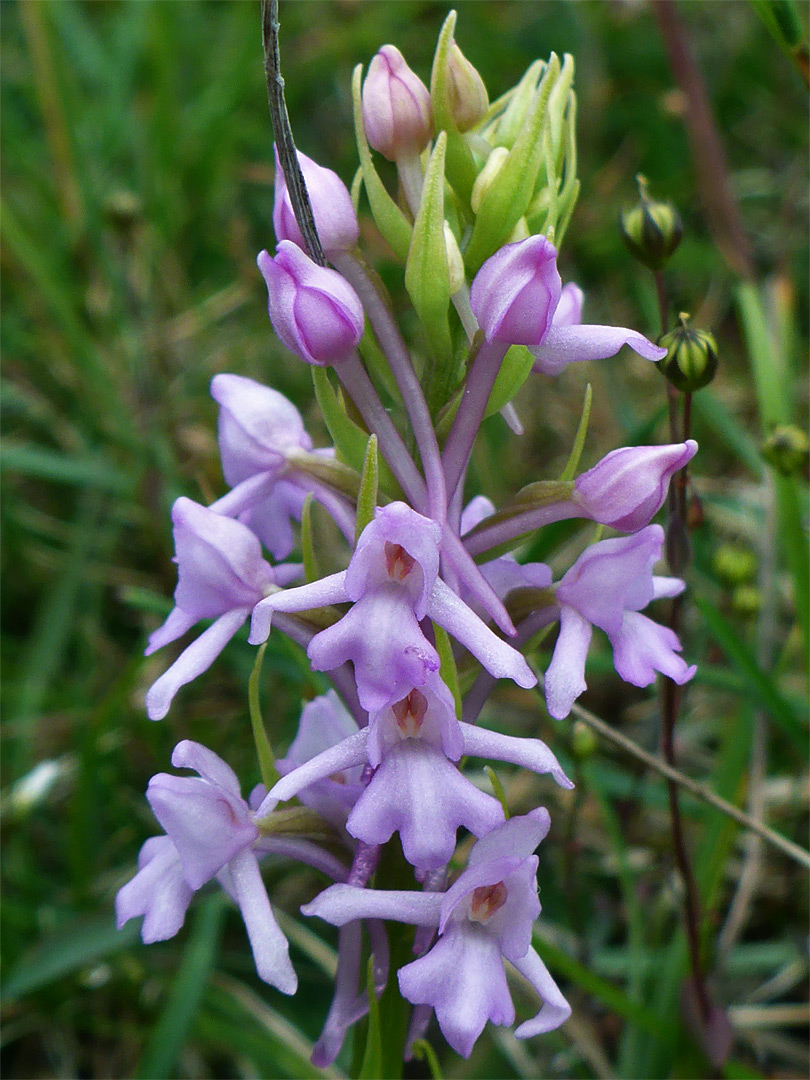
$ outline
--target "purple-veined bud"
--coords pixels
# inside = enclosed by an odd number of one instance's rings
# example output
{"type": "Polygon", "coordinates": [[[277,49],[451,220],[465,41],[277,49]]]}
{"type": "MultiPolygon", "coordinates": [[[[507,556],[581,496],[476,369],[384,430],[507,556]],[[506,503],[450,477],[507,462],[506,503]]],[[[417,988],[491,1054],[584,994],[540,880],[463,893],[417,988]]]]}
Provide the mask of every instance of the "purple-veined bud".
{"type": "Polygon", "coordinates": [[[404,154],[421,152],[427,145],[432,135],[432,117],[429,92],[424,84],[410,68],[399,50],[394,45],[384,45],[371,61],[363,86],[362,97],[362,115],[367,139],[370,146],[392,161],[404,154]]]}
{"type": "Polygon", "coordinates": [[[360,300],[348,282],[334,270],[319,266],[291,241],[283,240],[278,246],[275,259],[263,250],[256,261],[268,287],[268,313],[273,326],[282,343],[309,363],[323,366],[335,364],[348,357],[358,345],[364,329],[364,314],[360,300]]]}
{"type": "MultiPolygon", "coordinates": [[[[357,245],[359,234],[358,222],[348,189],[337,174],[298,151],[298,160],[311,202],[316,228],[324,251],[327,256],[337,252],[353,250],[357,245]]],[[[277,241],[288,240],[304,250],[305,245],[294,214],[283,171],[276,150],[275,196],[273,212],[273,223],[277,241]]]]}
{"type": "Polygon", "coordinates": [[[538,346],[549,330],[560,298],[562,286],[556,263],[557,251],[543,235],[535,235],[525,240],[503,246],[483,264],[472,282],[470,300],[472,309],[487,340],[530,346],[538,346]]]}
{"type": "Polygon", "coordinates": [[[635,532],[647,525],[663,504],[671,477],[688,463],[697,451],[697,443],[692,439],[680,444],[621,448],[611,452],[592,468],[579,476],[575,482],[573,497],[594,520],[624,532],[635,532]]]}

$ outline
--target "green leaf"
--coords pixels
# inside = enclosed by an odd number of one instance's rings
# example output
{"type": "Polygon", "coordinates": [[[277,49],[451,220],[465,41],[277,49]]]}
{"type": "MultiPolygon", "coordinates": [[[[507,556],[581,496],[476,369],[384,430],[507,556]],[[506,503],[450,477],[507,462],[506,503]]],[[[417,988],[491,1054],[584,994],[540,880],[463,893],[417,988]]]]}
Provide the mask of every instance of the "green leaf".
{"type": "Polygon", "coordinates": [[[133,476],[119,469],[99,453],[92,452],[86,456],[74,457],[40,446],[4,440],[0,457],[0,466],[6,472],[104,491],[121,496],[134,496],[135,480],[133,476]]]}
{"type": "Polygon", "coordinates": [[[458,675],[458,670],[449,636],[442,626],[434,622],[433,624],[436,649],[440,659],[440,675],[442,680],[450,690],[454,699],[457,718],[461,720],[462,710],[462,701],[458,675]]]}
{"type": "Polygon", "coordinates": [[[589,382],[586,387],[581,415],[570,456],[560,477],[560,481],[569,481],[573,480],[577,470],[586,438],[592,402],[592,387],[589,382]]]}
{"type": "MultiPolygon", "coordinates": [[[[347,416],[330,381],[326,369],[313,365],[311,370],[315,395],[328,431],[341,458],[355,470],[358,478],[355,488],[355,495],[359,487],[359,477],[365,458],[368,437],[368,433],[364,431],[347,416]]],[[[394,497],[401,496],[401,491],[384,460],[379,461],[379,484],[385,492],[394,497]]],[[[317,467],[317,463],[312,463],[313,468],[317,467]]],[[[318,456],[309,454],[308,458],[318,456]]]]}
{"type": "Polygon", "coordinates": [[[355,545],[366,526],[373,520],[375,509],[378,504],[379,463],[377,445],[377,435],[371,434],[368,440],[361,478],[357,504],[355,535],[355,545]]]}
{"type": "Polygon", "coordinates": [[[24,957],[4,980],[0,989],[0,999],[3,1003],[15,1000],[51,984],[116,953],[132,947],[140,939],[138,922],[128,922],[120,932],[110,914],[89,918],[83,917],[63,923],[58,932],[42,938],[24,957]]]}
{"type": "Polygon", "coordinates": [[[369,957],[367,968],[367,978],[366,982],[369,1004],[369,1011],[366,1035],[366,1043],[363,1058],[357,1080],[376,1080],[383,1075],[382,1066],[382,1041],[379,1004],[374,991],[374,962],[373,957],[369,957]]]}
{"type": "Polygon", "coordinates": [[[743,679],[748,691],[768,713],[773,721],[791,741],[803,761],[808,759],[807,729],[803,719],[779,690],[772,679],[762,671],[749,647],[739,638],[733,625],[705,598],[695,597],[694,601],[704,620],[711,635],[723,649],[729,661],[743,679]]]}
{"type": "Polygon", "coordinates": [[[134,1075],[140,1078],[168,1077],[173,1074],[176,1061],[186,1041],[198,1010],[216,957],[226,901],[224,894],[218,893],[202,901],[196,911],[192,930],[170,992],[169,999],[160,1018],[151,1033],[134,1075]]]}
{"type": "Polygon", "coordinates": [[[301,526],[301,543],[305,580],[308,584],[319,579],[322,575],[320,571],[313,541],[312,512],[313,496],[310,491],[306,496],[302,505],[301,526]]]}
{"type": "Polygon", "coordinates": [[[534,357],[525,345],[513,345],[508,349],[502,362],[487,404],[485,418],[490,416],[499,411],[517,394],[531,373],[534,362],[534,357]]]}
{"type": "Polygon", "coordinates": [[[265,641],[259,648],[249,680],[248,688],[249,710],[253,736],[259,762],[262,780],[268,792],[280,777],[275,765],[275,760],[273,752],[262,717],[260,699],[260,683],[262,664],[267,644],[265,641]]]}
{"type": "Polygon", "coordinates": [[[362,65],[358,64],[353,71],[352,84],[352,92],[355,134],[365,187],[374,220],[381,233],[399,259],[404,262],[407,258],[411,235],[411,228],[405,216],[388,193],[374,166],[369,146],[365,134],[362,115],[362,65]]]}
{"type": "Polygon", "coordinates": [[[414,226],[405,271],[405,285],[428,341],[432,362],[427,379],[426,395],[433,412],[446,402],[455,370],[454,356],[448,318],[450,299],[450,283],[444,227],[444,168],[446,135],[443,131],[438,137],[427,166],[419,209],[414,226]]]}

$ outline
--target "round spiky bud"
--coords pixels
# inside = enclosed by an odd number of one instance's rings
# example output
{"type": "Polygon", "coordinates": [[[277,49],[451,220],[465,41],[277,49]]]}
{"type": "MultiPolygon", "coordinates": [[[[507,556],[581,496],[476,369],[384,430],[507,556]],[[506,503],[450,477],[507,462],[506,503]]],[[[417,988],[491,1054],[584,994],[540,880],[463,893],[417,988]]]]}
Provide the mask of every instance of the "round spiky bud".
{"type": "Polygon", "coordinates": [[[682,312],[679,316],[679,325],[659,339],[659,345],[667,349],[667,355],[659,362],[659,369],[672,384],[680,391],[690,393],[699,389],[711,382],[716,372],[718,359],[716,340],[710,332],[694,328],[689,325],[690,316],[682,312]]]}
{"type": "Polygon", "coordinates": [[[650,199],[646,179],[640,174],[637,178],[640,199],[636,205],[623,211],[619,218],[620,231],[625,244],[635,258],[652,270],[658,270],[665,264],[680,244],[683,232],[681,220],[672,203],[650,199]]]}
{"type": "Polygon", "coordinates": [[[806,471],[810,454],[810,445],[807,434],[796,425],[778,425],[772,432],[762,447],[762,455],[771,466],[783,475],[795,475],[806,471]]]}
{"type": "Polygon", "coordinates": [[[718,548],[712,560],[713,568],[717,576],[729,585],[740,585],[750,582],[755,578],[757,570],[757,561],[755,555],[750,549],[739,544],[731,543],[725,543],[718,548]]]}

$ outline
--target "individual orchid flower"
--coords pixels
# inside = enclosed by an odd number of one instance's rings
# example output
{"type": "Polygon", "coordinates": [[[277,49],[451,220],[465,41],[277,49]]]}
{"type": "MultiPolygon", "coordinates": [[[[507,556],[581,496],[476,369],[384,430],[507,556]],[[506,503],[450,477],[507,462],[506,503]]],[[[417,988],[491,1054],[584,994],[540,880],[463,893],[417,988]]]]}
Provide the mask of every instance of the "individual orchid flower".
{"type": "Polygon", "coordinates": [[[365,528],[347,570],[297,588],[273,594],[256,607],[252,621],[250,642],[261,643],[269,634],[273,611],[294,612],[352,600],[354,606],[337,622],[314,636],[307,651],[315,670],[330,670],[350,659],[354,664],[360,703],[371,713],[403,698],[413,687],[423,685],[439,665],[438,653],[423,633],[418,621],[427,616],[446,629],[496,677],[509,677],[525,688],[535,685],[536,679],[522,656],[494,633],[438,576],[441,528],[400,501],[376,510],[375,519],[365,528]]]}
{"type": "Polygon", "coordinates": [[[232,490],[210,506],[211,510],[237,518],[254,532],[277,561],[286,558],[296,545],[291,521],[300,521],[305,498],[309,492],[326,508],[346,535],[354,534],[354,513],[348,502],[309,472],[297,466],[297,458],[310,453],[322,457],[332,457],[335,453],[330,447],[312,451],[312,441],[295,406],[281,394],[248,378],[232,374],[219,374],[211,382],[211,394],[219,404],[218,438],[224,476],[232,490]]]}
{"type": "Polygon", "coordinates": [[[560,609],[560,631],[545,678],[546,699],[550,715],[557,719],[565,719],[577,697],[585,690],[584,669],[593,626],[599,626],[607,635],[613,648],[614,665],[621,678],[639,687],[650,685],[659,671],[680,685],[689,681],[697,670],[679,656],[681,645],[675,633],[639,613],[654,599],[679,595],[686,586],[679,578],[653,576],[652,568],[662,555],[665,533],[659,525],[650,525],[634,535],[600,541],[587,548],[556,586],[556,600],[560,609]]]}
{"type": "MultiPolygon", "coordinates": [[[[194,769],[196,777],[159,774],[151,779],[146,795],[155,816],[168,835],[148,840],[140,853],[138,874],[116,895],[116,914],[119,928],[131,918],[144,914],[143,941],[148,942],[170,938],[180,929],[192,894],[216,876],[238,904],[244,920],[259,977],[288,995],[296,991],[297,979],[289,958],[288,943],[277,924],[261,877],[255,847],[261,836],[253,814],[241,795],[239,782],[233,770],[215,753],[198,743],[186,740],[178,744],[172,756],[173,767],[194,769]]],[[[265,814],[272,809],[266,799],[263,805],[265,814]]]]}
{"type": "Polygon", "coordinates": [[[151,634],[145,652],[149,655],[185,634],[198,621],[212,618],[216,621],[200,635],[150,688],[146,696],[146,708],[150,719],[157,720],[165,716],[178,689],[205,671],[247,619],[257,604],[275,587],[289,583],[300,574],[300,566],[285,563],[274,568],[262,557],[260,541],[251,530],[239,522],[181,496],[173,505],[172,514],[178,576],[174,607],[163,625],[151,634]]]}
{"type": "Polygon", "coordinates": [[[581,292],[573,285],[563,289],[556,263],[557,251],[543,235],[536,235],[501,248],[482,265],[471,285],[470,300],[471,306],[487,341],[526,345],[535,356],[534,370],[555,375],[571,362],[613,356],[625,343],[646,359],[659,360],[667,353],[637,332],[624,328],[580,324],[581,292]]]}
{"type": "Polygon", "coordinates": [[[399,831],[406,859],[421,870],[433,870],[447,863],[454,850],[457,827],[462,826],[481,837],[504,819],[501,803],[477,789],[456,767],[460,757],[467,755],[511,762],[540,774],[550,773],[560,786],[572,787],[552,752],[540,740],[511,737],[457,721],[452,695],[438,676],[433,675],[427,683],[410,691],[405,697],[371,716],[369,725],[290,772],[274,785],[267,798],[285,801],[339,771],[367,764],[375,771],[347,817],[347,832],[368,844],[383,844],[399,831]]]}
{"type": "Polygon", "coordinates": [[[382,47],[370,62],[362,92],[362,111],[365,133],[370,145],[392,161],[410,153],[419,153],[426,147],[432,135],[432,119],[430,93],[424,84],[408,65],[401,53],[395,46],[389,44],[382,47]]]}
{"type": "Polygon", "coordinates": [[[438,938],[430,951],[398,971],[400,993],[415,1005],[431,1005],[447,1042],[459,1053],[468,1058],[488,1020],[500,1025],[511,1025],[516,1017],[502,962],[507,959],[533,986],[543,1003],[536,1016],[520,1025],[514,1034],[521,1039],[555,1029],[570,1016],[570,1007],[531,944],[532,926],[540,912],[536,881],[538,858],[532,854],[549,829],[549,814],[542,808],[503,823],[477,841],[470,853],[467,868],[445,892],[414,892],[361,889],[346,884],[329,887],[301,909],[305,915],[319,917],[339,927],[369,916],[438,928],[438,938]]]}

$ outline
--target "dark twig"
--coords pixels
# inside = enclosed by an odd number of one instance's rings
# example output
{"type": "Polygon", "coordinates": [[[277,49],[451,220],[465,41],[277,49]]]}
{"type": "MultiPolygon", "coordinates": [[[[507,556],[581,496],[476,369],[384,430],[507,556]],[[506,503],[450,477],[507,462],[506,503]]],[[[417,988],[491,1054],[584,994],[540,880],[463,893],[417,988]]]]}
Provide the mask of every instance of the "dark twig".
{"type": "Polygon", "coordinates": [[[326,261],[316,228],[311,204],[303,176],[299,165],[284,95],[284,80],[280,72],[278,0],[262,0],[262,33],[265,72],[273,133],[280,163],[296,220],[310,258],[319,265],[326,266],[326,261]]]}

